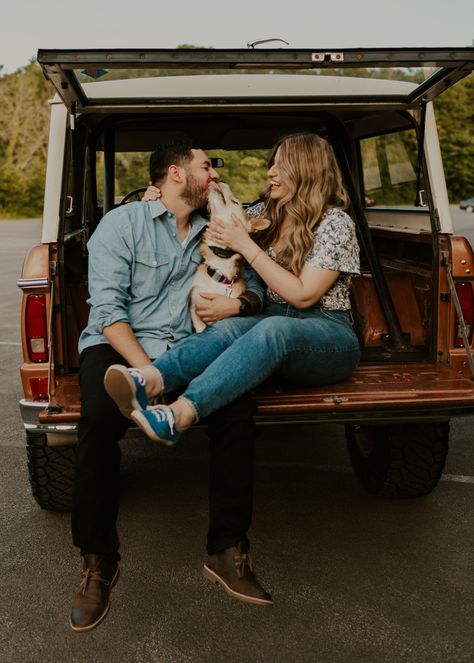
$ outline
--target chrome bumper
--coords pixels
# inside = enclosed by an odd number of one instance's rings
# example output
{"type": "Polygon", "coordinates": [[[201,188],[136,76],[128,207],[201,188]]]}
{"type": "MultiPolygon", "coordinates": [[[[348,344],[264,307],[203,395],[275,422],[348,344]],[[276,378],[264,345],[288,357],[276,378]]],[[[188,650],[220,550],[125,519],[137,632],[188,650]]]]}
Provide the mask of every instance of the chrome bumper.
{"type": "Polygon", "coordinates": [[[52,446],[74,444],[77,442],[77,424],[73,423],[51,424],[44,424],[39,422],[39,413],[47,407],[47,403],[21,399],[19,402],[20,411],[25,431],[29,433],[46,434],[48,445],[52,446]]]}
{"type": "MultiPolygon", "coordinates": [[[[56,446],[73,445],[77,443],[77,423],[45,424],[39,422],[39,413],[47,408],[47,403],[21,399],[19,402],[20,411],[24,427],[27,433],[38,434],[43,434],[47,436],[47,442],[48,446],[56,446]]],[[[127,438],[133,438],[142,437],[143,433],[135,426],[130,426],[124,437],[127,438]]]]}

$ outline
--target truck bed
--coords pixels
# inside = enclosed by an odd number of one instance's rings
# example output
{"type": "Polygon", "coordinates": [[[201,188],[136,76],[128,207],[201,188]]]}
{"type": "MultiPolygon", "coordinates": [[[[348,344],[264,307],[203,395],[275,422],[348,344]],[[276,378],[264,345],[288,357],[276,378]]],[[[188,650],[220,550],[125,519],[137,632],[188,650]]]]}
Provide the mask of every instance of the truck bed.
{"type": "MultiPolygon", "coordinates": [[[[251,393],[258,404],[257,420],[262,423],[281,423],[287,421],[320,421],[359,422],[379,420],[399,422],[424,415],[434,419],[446,419],[457,414],[474,413],[474,381],[466,378],[446,365],[415,363],[411,364],[360,366],[349,379],[334,385],[319,387],[303,387],[273,379],[266,382],[251,393]]],[[[50,405],[38,415],[41,424],[73,423],[78,421],[80,413],[79,388],[76,375],[60,378],[50,405]]]]}

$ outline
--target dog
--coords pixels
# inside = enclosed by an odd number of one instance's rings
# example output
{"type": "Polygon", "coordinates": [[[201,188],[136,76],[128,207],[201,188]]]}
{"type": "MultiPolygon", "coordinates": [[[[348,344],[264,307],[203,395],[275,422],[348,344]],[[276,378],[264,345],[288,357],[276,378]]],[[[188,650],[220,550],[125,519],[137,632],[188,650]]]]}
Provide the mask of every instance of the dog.
{"type": "MultiPolygon", "coordinates": [[[[235,298],[243,294],[246,286],[242,269],[244,260],[241,255],[228,248],[210,241],[204,233],[200,248],[200,254],[204,261],[197,268],[190,294],[190,314],[195,332],[202,332],[208,325],[196,314],[196,305],[204,301],[199,292],[209,292],[235,298]]],[[[220,183],[209,192],[208,205],[210,219],[218,218],[229,224],[233,223],[231,215],[235,213],[249,233],[265,229],[271,221],[263,218],[254,218],[247,215],[241,204],[233,195],[229,186],[224,183],[220,183]]]]}

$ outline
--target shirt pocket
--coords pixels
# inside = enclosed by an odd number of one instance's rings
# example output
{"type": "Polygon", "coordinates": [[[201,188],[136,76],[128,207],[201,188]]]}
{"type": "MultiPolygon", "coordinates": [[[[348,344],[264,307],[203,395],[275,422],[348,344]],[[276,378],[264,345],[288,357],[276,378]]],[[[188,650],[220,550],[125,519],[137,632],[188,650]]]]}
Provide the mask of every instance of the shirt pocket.
{"type": "Polygon", "coordinates": [[[167,254],[150,251],[138,251],[135,256],[135,261],[134,272],[132,280],[132,292],[135,297],[152,296],[156,296],[167,281],[169,276],[171,265],[170,258],[167,254]]]}

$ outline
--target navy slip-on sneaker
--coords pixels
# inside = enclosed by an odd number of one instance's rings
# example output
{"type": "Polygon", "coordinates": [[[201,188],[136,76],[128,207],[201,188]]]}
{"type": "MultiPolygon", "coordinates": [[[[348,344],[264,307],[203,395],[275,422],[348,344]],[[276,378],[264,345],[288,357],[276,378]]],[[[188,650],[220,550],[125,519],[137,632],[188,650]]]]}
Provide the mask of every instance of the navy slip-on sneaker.
{"type": "Polygon", "coordinates": [[[123,416],[130,419],[133,411],[145,410],[148,405],[148,400],[145,388],[145,379],[142,373],[139,369],[129,368],[119,364],[110,366],[106,372],[104,379],[104,385],[106,390],[110,397],[114,400],[123,416]]]}
{"type": "Polygon", "coordinates": [[[156,406],[134,410],[131,414],[132,419],[150,439],[161,442],[167,446],[171,446],[177,442],[180,436],[180,432],[176,430],[176,426],[174,413],[171,407],[164,405],[158,405],[156,406]]]}

